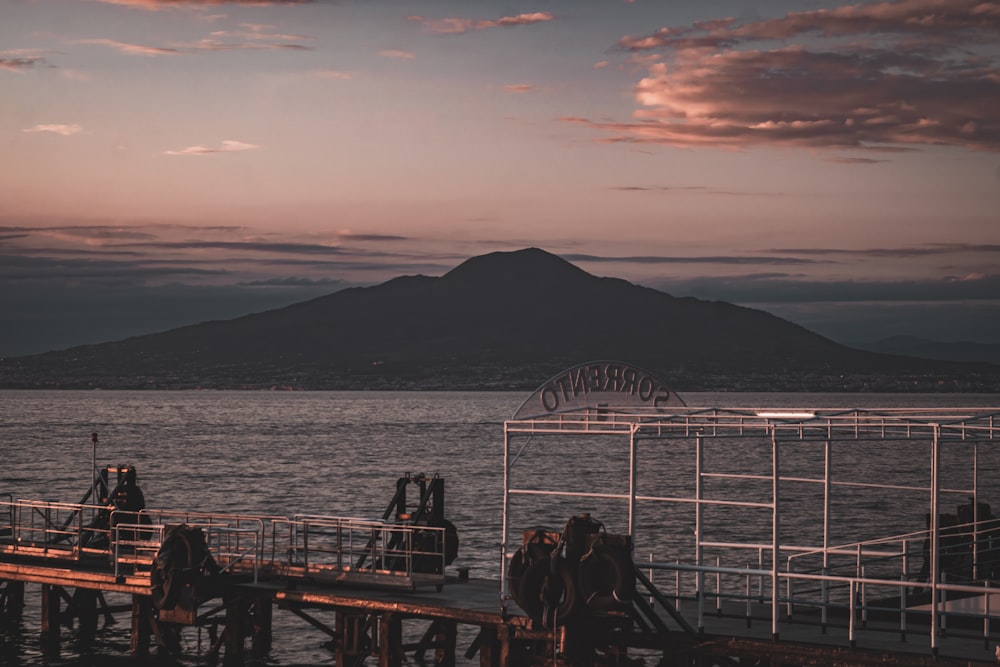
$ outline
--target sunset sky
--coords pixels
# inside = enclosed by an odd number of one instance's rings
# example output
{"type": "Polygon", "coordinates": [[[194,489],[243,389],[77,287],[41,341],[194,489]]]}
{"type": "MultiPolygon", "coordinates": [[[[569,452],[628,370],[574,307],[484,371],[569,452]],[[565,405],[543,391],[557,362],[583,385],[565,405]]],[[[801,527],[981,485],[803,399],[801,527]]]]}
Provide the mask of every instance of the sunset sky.
{"type": "Polygon", "coordinates": [[[153,332],[208,319],[224,319],[406,274],[440,275],[471,256],[535,245],[596,274],[620,277],[680,296],[723,300],[766,310],[844,343],[900,334],[1000,344],[1000,1],[916,0],[852,4],[812,1],[515,0],[508,2],[374,0],[241,2],[178,0],[3,0],[0,13],[0,355],[25,354],[153,332]]]}

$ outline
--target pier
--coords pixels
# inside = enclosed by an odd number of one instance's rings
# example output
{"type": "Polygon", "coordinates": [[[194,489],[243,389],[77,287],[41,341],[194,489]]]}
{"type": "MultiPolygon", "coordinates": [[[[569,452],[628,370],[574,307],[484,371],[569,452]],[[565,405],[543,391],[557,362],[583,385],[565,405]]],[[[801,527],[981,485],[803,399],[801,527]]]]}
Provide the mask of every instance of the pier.
{"type": "Polygon", "coordinates": [[[142,508],[129,467],[104,467],[84,503],[54,503],[0,496],[0,615],[12,620],[30,605],[41,611],[41,646],[57,655],[63,627],[74,626],[78,635],[95,634],[102,618],[129,618],[131,655],[184,652],[181,635],[197,627],[200,655],[206,662],[238,665],[272,650],[274,615],[284,614],[323,633],[338,665],[479,664],[483,667],[554,665],[934,665],[996,665],[998,661],[1000,590],[1000,522],[988,504],[998,497],[1000,410],[941,409],[691,408],[651,375],[628,365],[597,361],[571,369],[541,386],[502,427],[504,479],[495,577],[478,578],[455,564],[455,529],[444,517],[444,480],[435,476],[402,476],[386,511],[374,520],[316,515],[266,516],[142,508]]]}

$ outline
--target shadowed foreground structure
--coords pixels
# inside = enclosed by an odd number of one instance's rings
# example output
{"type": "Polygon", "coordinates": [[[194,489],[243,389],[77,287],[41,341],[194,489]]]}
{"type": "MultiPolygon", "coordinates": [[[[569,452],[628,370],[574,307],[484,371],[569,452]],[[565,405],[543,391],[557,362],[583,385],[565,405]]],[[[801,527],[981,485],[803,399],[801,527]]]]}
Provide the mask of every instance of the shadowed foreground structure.
{"type": "Polygon", "coordinates": [[[0,532],[0,577],[5,617],[17,617],[27,602],[25,586],[40,587],[43,647],[58,653],[60,622],[76,622],[82,635],[95,634],[98,617],[124,610],[131,614],[131,653],[179,652],[186,629],[197,626],[210,633],[205,655],[235,665],[270,651],[272,614],[287,612],[327,634],[338,665],[356,664],[373,655],[384,666],[429,659],[444,666],[475,659],[483,666],[628,664],[639,657],[671,665],[995,665],[997,595],[990,586],[1000,577],[1000,521],[991,513],[979,472],[1000,465],[1000,409],[724,409],[687,406],[659,377],[630,364],[602,360],[569,368],[540,386],[504,424],[503,526],[499,578],[470,579],[465,568],[448,569],[458,546],[443,515],[444,481],[438,477],[404,477],[381,520],[309,515],[283,517],[168,511],[137,507],[128,469],[108,468],[100,479],[101,505],[6,500],[0,532]],[[895,451],[897,474],[891,479],[870,476],[888,447],[895,451]],[[620,453],[597,472],[585,466],[596,449],[620,453]],[[540,468],[546,456],[563,462],[562,468],[540,468]],[[682,491],[662,490],[669,475],[682,491]],[[561,470],[556,476],[535,476],[538,469],[561,470]],[[926,519],[924,530],[899,530],[926,519]]]}

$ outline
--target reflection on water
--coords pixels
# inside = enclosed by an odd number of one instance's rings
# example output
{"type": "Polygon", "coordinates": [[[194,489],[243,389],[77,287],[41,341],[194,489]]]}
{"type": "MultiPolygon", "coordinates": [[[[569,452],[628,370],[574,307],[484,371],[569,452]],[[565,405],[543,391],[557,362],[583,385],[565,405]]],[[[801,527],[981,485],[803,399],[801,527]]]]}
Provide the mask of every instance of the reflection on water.
{"type": "MultiPolygon", "coordinates": [[[[0,391],[0,490],[19,498],[79,502],[90,483],[91,433],[98,432],[97,464],[132,464],[150,508],[288,515],[304,513],[376,518],[385,509],[399,476],[411,472],[439,473],[446,479],[446,515],[458,527],[461,543],[458,565],[470,567],[472,577],[495,577],[498,571],[503,475],[503,423],[526,398],[523,393],[293,392],[86,392],[0,391]]],[[[627,488],[628,452],[603,442],[563,439],[527,447],[517,465],[518,484],[620,493],[627,488]]],[[[38,649],[38,593],[28,590],[28,612],[20,627],[0,627],[0,661],[9,665],[106,664],[128,654],[128,614],[119,614],[118,623],[100,631],[93,647],[65,632],[61,659],[46,661],[38,649]]],[[[834,407],[987,406],[998,402],[994,395],[715,394],[681,394],[689,406],[834,407]]],[[[639,494],[691,496],[694,491],[693,443],[674,442],[643,447],[639,494]]],[[[652,551],[660,558],[688,555],[694,526],[690,510],[660,504],[641,513],[637,528],[637,559],[652,551]]],[[[589,511],[613,532],[625,532],[621,501],[518,497],[514,514],[559,529],[569,516],[589,511]]],[[[865,461],[856,474],[867,480],[906,475],[926,485],[928,471],[914,463],[926,459],[895,444],[877,450],[860,443],[837,446],[838,461],[865,461]]],[[[266,664],[332,664],[332,654],[321,646],[327,637],[281,612],[275,614],[275,644],[266,664]]],[[[834,505],[834,511],[922,529],[923,500],[862,495],[848,506],[834,505]]],[[[718,472],[769,472],[770,461],[736,440],[706,444],[706,462],[718,472]]],[[[721,540],[770,534],[769,512],[715,508],[721,540]]],[[[822,463],[815,450],[804,448],[782,461],[786,474],[803,475],[822,463]]],[[[750,498],[770,494],[770,484],[746,481],[741,493],[750,498]]],[[[993,461],[982,461],[979,475],[995,479],[1000,470],[993,461]]],[[[791,485],[783,501],[792,509],[803,490],[791,485]]],[[[815,529],[815,517],[804,514],[799,521],[801,530],[815,529]]],[[[195,654],[199,636],[191,633],[186,650],[195,654]]],[[[1000,506],[1000,497],[987,499],[1000,506]]]]}

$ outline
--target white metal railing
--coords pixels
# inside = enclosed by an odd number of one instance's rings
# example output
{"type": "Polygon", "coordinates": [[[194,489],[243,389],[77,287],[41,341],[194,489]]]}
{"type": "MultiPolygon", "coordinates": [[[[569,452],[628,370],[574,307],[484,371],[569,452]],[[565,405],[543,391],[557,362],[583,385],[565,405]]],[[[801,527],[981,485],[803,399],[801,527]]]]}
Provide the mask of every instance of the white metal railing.
{"type": "Polygon", "coordinates": [[[1,502],[9,521],[0,534],[10,538],[10,544],[13,551],[31,550],[64,558],[80,559],[84,553],[109,553],[110,530],[91,525],[98,513],[104,509],[99,506],[18,499],[1,502]]]}
{"type": "Polygon", "coordinates": [[[297,515],[287,522],[288,537],[287,560],[289,565],[301,567],[307,572],[330,570],[384,576],[423,574],[442,574],[442,580],[445,564],[445,529],[383,521],[312,515],[297,515]]]}
{"type": "Polygon", "coordinates": [[[0,512],[9,517],[7,529],[11,550],[28,550],[49,557],[79,559],[83,552],[106,555],[116,578],[148,573],[170,526],[182,524],[203,529],[209,551],[222,571],[251,573],[256,583],[263,568],[282,571],[300,567],[307,573],[348,572],[376,577],[425,575],[443,584],[446,561],[446,528],[333,516],[297,515],[293,517],[241,515],[172,510],[110,511],[107,518],[108,528],[93,528],[93,518],[106,507],[24,500],[0,502],[0,512]]]}
{"type": "Polygon", "coordinates": [[[698,625],[702,625],[713,577],[717,611],[724,600],[741,605],[749,623],[752,611],[769,618],[774,635],[799,611],[825,625],[830,609],[846,612],[853,641],[855,624],[886,603],[905,629],[907,618],[927,617],[932,652],[947,618],[960,617],[982,622],[989,638],[991,592],[983,580],[1000,575],[1000,518],[978,515],[983,496],[982,472],[1000,464],[998,408],[831,409],[823,408],[671,408],[659,409],[590,407],[504,422],[504,492],[501,541],[501,607],[510,599],[506,571],[518,528],[561,510],[597,512],[604,525],[621,525],[638,546],[668,553],[677,560],[637,566],[673,572],[675,599],[681,602],[681,578],[693,576],[698,625]],[[559,474],[538,475],[567,452],[608,461],[609,473],[597,478],[586,466],[559,468],[559,474]],[[866,539],[874,532],[902,533],[924,514],[930,519],[926,530],[877,540],[866,539]],[[953,516],[945,507],[945,498],[959,496],[966,501],[953,516]],[[913,576],[910,565],[915,556],[923,559],[922,575],[913,576]],[[887,466],[885,457],[900,446],[900,463],[887,466]],[[888,499],[898,500],[892,517],[879,506],[888,499]],[[970,525],[954,525],[963,511],[976,518],[970,525]],[[954,567],[957,557],[971,561],[971,567],[954,567]],[[863,512],[843,511],[856,499],[863,512]],[[666,519],[694,529],[677,531],[678,524],[661,524],[666,519]],[[874,457],[881,469],[867,464],[869,451],[874,457]],[[957,596],[976,601],[957,607],[957,596]],[[886,518],[885,532],[872,522],[886,518]],[[918,593],[928,604],[915,607],[918,593]]]}
{"type": "Polygon", "coordinates": [[[114,573],[117,580],[129,574],[148,573],[163,541],[166,526],[159,524],[155,525],[139,523],[116,523],[112,529],[114,549],[113,555],[114,573]]]}
{"type": "Polygon", "coordinates": [[[628,433],[633,426],[640,425],[640,432],[658,437],[669,434],[692,435],[697,432],[713,436],[726,432],[742,435],[761,435],[777,429],[787,436],[809,437],[868,438],[912,437],[919,433],[929,433],[935,424],[940,427],[942,436],[963,439],[974,436],[993,440],[1000,438],[1000,413],[980,408],[880,408],[867,410],[835,408],[784,408],[766,409],[746,407],[719,408],[675,407],[667,409],[630,407],[626,409],[602,408],[588,408],[507,422],[508,433],[575,433],[579,434],[628,433]]]}
{"type": "MultiPolygon", "coordinates": [[[[831,621],[830,611],[841,611],[842,622],[846,621],[849,641],[855,642],[859,628],[905,635],[914,632],[913,619],[927,619],[915,632],[927,634],[930,647],[934,650],[950,619],[970,621],[982,629],[978,637],[989,643],[994,632],[993,619],[1000,615],[1000,592],[989,580],[974,582],[950,582],[944,572],[934,581],[910,573],[908,562],[914,551],[909,544],[926,539],[928,532],[916,533],[818,550],[782,546],[782,551],[797,551],[786,558],[787,570],[776,572],[765,564],[772,559],[763,555],[769,545],[714,543],[719,546],[757,550],[757,564],[724,565],[717,556],[714,565],[654,561],[651,554],[647,563],[636,563],[636,567],[648,571],[648,579],[680,609],[684,601],[694,604],[697,627],[703,628],[708,605],[714,600],[715,614],[735,615],[739,610],[749,626],[753,621],[773,622],[770,605],[775,598],[785,611],[784,618],[778,616],[774,630],[777,635],[785,623],[807,624],[813,622],[825,628],[831,621]],[[795,564],[803,559],[822,556],[827,565],[805,571],[797,570],[795,564]],[[818,617],[795,615],[795,607],[819,609],[818,617]],[[786,594],[774,596],[768,585],[775,580],[786,594]],[[655,572],[671,572],[666,581],[655,579],[655,572]],[[880,623],[872,622],[869,617],[874,611],[882,614],[880,623]],[[839,564],[829,562],[830,557],[844,557],[846,562],[839,564]],[[890,565],[898,560],[898,575],[894,577],[890,565]],[[685,591],[685,573],[693,580],[685,591]],[[877,575],[872,572],[872,563],[879,566],[877,575]],[[812,587],[804,591],[801,584],[812,583],[812,587]],[[753,608],[754,604],[760,605],[756,617],[753,608]]],[[[972,537],[978,534],[969,525],[966,530],[953,533],[955,537],[972,537]]],[[[974,550],[977,542],[973,541],[958,546],[969,546],[974,550]]]]}
{"type": "Polygon", "coordinates": [[[221,567],[221,572],[235,571],[239,565],[241,569],[248,567],[252,573],[254,583],[258,583],[259,577],[261,548],[263,541],[264,522],[260,521],[256,527],[236,527],[216,525],[211,525],[204,527],[207,544],[216,561],[221,567]]]}

